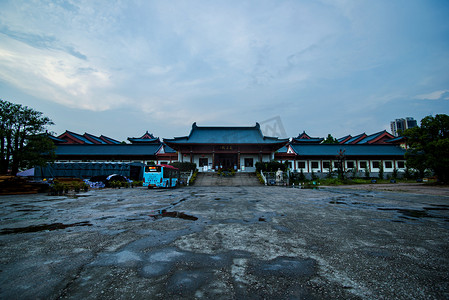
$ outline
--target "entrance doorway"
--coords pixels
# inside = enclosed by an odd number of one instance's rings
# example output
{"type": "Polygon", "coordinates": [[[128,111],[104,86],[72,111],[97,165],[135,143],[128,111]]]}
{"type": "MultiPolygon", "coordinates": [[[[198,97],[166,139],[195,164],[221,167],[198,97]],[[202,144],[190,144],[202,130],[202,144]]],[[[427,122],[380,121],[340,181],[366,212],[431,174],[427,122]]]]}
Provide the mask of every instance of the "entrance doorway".
{"type": "Polygon", "coordinates": [[[230,169],[234,169],[234,165],[238,167],[238,158],[237,154],[215,154],[215,161],[214,163],[216,168],[230,169]]]}

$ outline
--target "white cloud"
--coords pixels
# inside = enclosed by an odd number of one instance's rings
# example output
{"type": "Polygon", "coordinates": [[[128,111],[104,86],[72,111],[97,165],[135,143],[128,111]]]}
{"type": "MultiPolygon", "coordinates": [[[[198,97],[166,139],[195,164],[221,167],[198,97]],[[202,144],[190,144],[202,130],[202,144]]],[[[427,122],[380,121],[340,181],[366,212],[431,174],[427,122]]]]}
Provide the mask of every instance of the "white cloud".
{"type": "Polygon", "coordinates": [[[415,99],[434,100],[449,100],[449,90],[439,90],[427,94],[423,94],[415,96],[415,99]]]}
{"type": "Polygon", "coordinates": [[[429,91],[437,91],[417,97],[424,99],[449,99],[446,70],[449,64],[447,45],[441,42],[448,35],[442,28],[446,16],[434,14],[438,5],[421,3],[406,5],[384,0],[376,1],[323,0],[317,1],[233,1],[229,2],[191,1],[70,1],[6,1],[0,1],[0,80],[8,86],[37,97],[67,106],[96,111],[116,111],[145,116],[149,123],[162,120],[165,126],[190,126],[193,121],[206,124],[247,124],[276,115],[291,116],[292,126],[303,126],[299,122],[313,126],[327,126],[323,120],[338,122],[338,118],[360,120],[366,112],[381,107],[388,110],[398,97],[406,98],[429,91]],[[341,108],[339,114],[323,108],[341,108]],[[435,53],[425,60],[422,53],[435,53]],[[436,18],[422,21],[425,15],[436,18]],[[167,114],[171,116],[169,125],[166,121],[167,114]]]}
{"type": "Polygon", "coordinates": [[[91,110],[106,110],[126,102],[126,98],[111,92],[114,84],[108,71],[100,69],[86,61],[61,50],[36,48],[20,41],[15,40],[5,35],[1,35],[0,50],[0,78],[33,96],[45,99],[71,107],[76,107],[91,110]],[[99,93],[103,97],[98,97],[99,93]]]}

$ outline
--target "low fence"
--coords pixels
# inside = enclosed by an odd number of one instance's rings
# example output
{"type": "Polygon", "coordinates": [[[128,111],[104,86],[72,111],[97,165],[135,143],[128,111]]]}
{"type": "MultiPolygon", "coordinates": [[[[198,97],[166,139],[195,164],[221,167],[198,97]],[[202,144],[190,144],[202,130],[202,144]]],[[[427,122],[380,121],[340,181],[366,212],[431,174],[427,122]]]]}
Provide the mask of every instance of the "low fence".
{"type": "Polygon", "coordinates": [[[283,173],[279,174],[280,176],[277,175],[277,172],[263,172],[263,174],[266,180],[266,184],[269,185],[288,185],[289,183],[289,172],[281,172],[283,173]]]}
{"type": "Polygon", "coordinates": [[[180,172],[179,183],[181,185],[187,185],[189,181],[190,177],[192,173],[191,171],[187,172],[180,172]]]}
{"type": "Polygon", "coordinates": [[[137,163],[116,163],[106,162],[102,163],[74,162],[72,163],[52,163],[44,167],[36,166],[34,174],[35,180],[41,180],[45,178],[73,178],[88,179],[95,176],[116,174],[127,177],[134,180],[142,180],[143,174],[143,164],[137,163]]]}

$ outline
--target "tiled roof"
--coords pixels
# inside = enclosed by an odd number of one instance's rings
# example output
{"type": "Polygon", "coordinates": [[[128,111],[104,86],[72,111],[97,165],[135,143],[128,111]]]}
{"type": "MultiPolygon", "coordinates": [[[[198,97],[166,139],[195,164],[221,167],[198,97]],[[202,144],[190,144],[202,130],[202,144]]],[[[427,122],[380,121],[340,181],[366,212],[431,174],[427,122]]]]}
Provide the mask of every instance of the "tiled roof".
{"type": "Polygon", "coordinates": [[[367,134],[363,133],[362,134],[355,136],[345,142],[344,144],[353,144],[355,143],[359,140],[367,136],[365,135],[367,134]]]}
{"type": "Polygon", "coordinates": [[[387,143],[391,143],[403,140],[406,140],[406,137],[404,136],[401,136],[387,140],[384,141],[387,143]]]}
{"type": "Polygon", "coordinates": [[[145,139],[139,138],[128,138],[128,140],[132,143],[148,143],[159,142],[159,138],[149,139],[143,138],[145,139]]]}
{"type": "Polygon", "coordinates": [[[345,136],[341,138],[338,139],[338,142],[341,143],[342,143],[348,140],[349,139],[353,138],[352,137],[351,135],[346,135],[348,136],[345,136]]]}
{"type": "Polygon", "coordinates": [[[57,138],[60,140],[57,140],[53,139],[57,144],[61,143],[63,144],[67,143],[68,144],[88,144],[86,145],[95,144],[120,144],[120,142],[113,139],[105,136],[103,135],[99,137],[93,135],[88,133],[84,133],[84,135],[83,135],[73,132],[67,130],[57,138]]]}
{"type": "Polygon", "coordinates": [[[118,141],[103,135],[101,135],[100,138],[101,139],[105,141],[109,144],[118,144],[122,143],[118,141]]]}
{"type": "Polygon", "coordinates": [[[297,138],[296,136],[296,139],[309,139],[311,138],[304,130],[303,133],[299,134],[297,138]]]}
{"type": "Polygon", "coordinates": [[[289,139],[280,139],[276,137],[267,137],[263,135],[260,129],[260,125],[256,122],[256,126],[250,127],[217,127],[209,126],[201,127],[193,123],[191,132],[190,132],[189,136],[180,137],[176,137],[173,139],[164,139],[164,142],[175,144],[270,144],[287,143],[289,139]]]}
{"type": "Polygon", "coordinates": [[[368,145],[348,144],[350,145],[342,144],[291,144],[292,148],[298,156],[336,156],[340,150],[345,150],[345,155],[348,156],[399,156],[403,157],[405,150],[400,147],[393,145],[376,145],[374,144],[368,145]]]}
{"type": "Polygon", "coordinates": [[[54,141],[55,142],[59,143],[63,143],[68,142],[64,139],[59,138],[57,137],[52,136],[54,135],[47,134],[47,137],[54,141]]]}
{"type": "Polygon", "coordinates": [[[304,130],[303,133],[299,134],[298,137],[294,138],[292,138],[292,142],[301,143],[321,143],[324,139],[325,138],[314,137],[310,137],[304,130]]]}
{"type": "Polygon", "coordinates": [[[83,136],[79,134],[73,132],[67,131],[66,132],[66,133],[74,137],[79,140],[80,140],[86,144],[95,144],[83,136]]]}
{"type": "Polygon", "coordinates": [[[317,144],[321,143],[324,139],[325,138],[314,138],[302,139],[292,138],[292,143],[313,143],[317,144]]]}
{"type": "Polygon", "coordinates": [[[84,133],[84,137],[88,138],[86,139],[91,139],[95,141],[94,143],[99,144],[107,144],[106,142],[102,140],[98,137],[95,136],[88,133],[84,133]]]}
{"type": "Polygon", "coordinates": [[[177,151],[165,144],[164,145],[164,149],[165,153],[176,153],[177,151]]]}
{"type": "Polygon", "coordinates": [[[276,151],[279,153],[287,153],[288,149],[288,147],[287,146],[283,146],[283,147],[276,151]]]}
{"type": "Polygon", "coordinates": [[[132,143],[156,143],[160,142],[159,138],[155,137],[147,131],[146,132],[146,133],[140,137],[136,138],[137,137],[129,137],[128,140],[132,143]]]}
{"type": "Polygon", "coordinates": [[[357,142],[357,144],[363,144],[370,143],[370,142],[375,140],[376,139],[386,135],[388,137],[392,136],[385,130],[378,132],[368,136],[361,140],[362,141],[357,142]]]}
{"type": "Polygon", "coordinates": [[[81,144],[68,144],[66,145],[57,145],[55,152],[57,156],[70,155],[95,156],[101,155],[104,156],[116,156],[139,155],[155,155],[161,146],[161,144],[144,144],[140,145],[126,144],[110,144],[106,145],[102,144],[85,145],[81,144]]]}

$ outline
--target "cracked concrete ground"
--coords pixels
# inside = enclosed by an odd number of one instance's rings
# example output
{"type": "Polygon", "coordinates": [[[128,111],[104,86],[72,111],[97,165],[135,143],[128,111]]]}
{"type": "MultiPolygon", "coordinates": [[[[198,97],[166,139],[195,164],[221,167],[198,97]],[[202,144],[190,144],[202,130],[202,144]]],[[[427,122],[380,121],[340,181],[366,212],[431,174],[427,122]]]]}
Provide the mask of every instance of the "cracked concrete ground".
{"type": "Polygon", "coordinates": [[[329,188],[314,190],[259,186],[255,187],[189,187],[172,190],[110,189],[91,191],[79,197],[37,195],[7,196],[0,197],[0,299],[179,299],[183,298],[218,299],[449,299],[449,197],[400,193],[329,188]]]}

